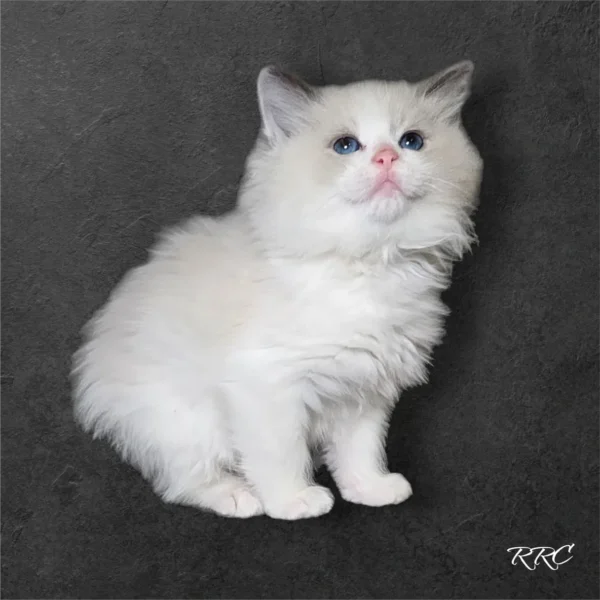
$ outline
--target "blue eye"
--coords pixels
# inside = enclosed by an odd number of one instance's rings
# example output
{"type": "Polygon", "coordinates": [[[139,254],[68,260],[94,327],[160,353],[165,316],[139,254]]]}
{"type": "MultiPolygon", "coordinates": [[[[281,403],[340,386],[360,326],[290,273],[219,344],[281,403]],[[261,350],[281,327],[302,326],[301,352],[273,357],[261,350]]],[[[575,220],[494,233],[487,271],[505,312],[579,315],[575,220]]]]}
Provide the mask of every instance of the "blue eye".
{"type": "Polygon", "coordinates": [[[400,139],[399,144],[402,148],[410,150],[418,151],[423,147],[424,143],[422,136],[418,133],[413,131],[409,131],[404,134],[400,139]]]}
{"type": "Polygon", "coordinates": [[[356,139],[352,137],[347,136],[338,139],[334,143],[333,147],[334,151],[340,154],[348,154],[353,153],[361,149],[361,145],[356,139]]]}

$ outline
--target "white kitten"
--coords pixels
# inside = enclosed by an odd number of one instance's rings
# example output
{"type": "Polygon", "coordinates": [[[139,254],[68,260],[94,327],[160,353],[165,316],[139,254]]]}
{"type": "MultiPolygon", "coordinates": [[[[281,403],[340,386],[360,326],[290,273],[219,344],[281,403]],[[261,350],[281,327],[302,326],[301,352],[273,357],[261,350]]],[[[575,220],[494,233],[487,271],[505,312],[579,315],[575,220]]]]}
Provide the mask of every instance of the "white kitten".
{"type": "Polygon", "coordinates": [[[246,517],[264,513],[274,518],[293,519],[322,515],[332,509],[333,494],[313,482],[311,451],[320,450],[345,500],[373,506],[400,503],[412,494],[404,476],[387,471],[384,447],[388,418],[401,390],[425,381],[432,348],[441,341],[446,310],[439,295],[449,282],[453,260],[458,259],[474,239],[470,215],[477,202],[482,162],[460,124],[461,108],[469,93],[473,64],[464,61],[421,83],[369,81],[342,86],[312,87],[270,66],[262,70],[257,83],[263,128],[248,161],[237,210],[219,218],[197,217],[165,235],[146,264],[130,271],[86,329],[86,342],[74,357],[75,415],[84,428],[109,439],[125,459],[137,467],[165,501],[199,506],[227,516],[246,517]]]}

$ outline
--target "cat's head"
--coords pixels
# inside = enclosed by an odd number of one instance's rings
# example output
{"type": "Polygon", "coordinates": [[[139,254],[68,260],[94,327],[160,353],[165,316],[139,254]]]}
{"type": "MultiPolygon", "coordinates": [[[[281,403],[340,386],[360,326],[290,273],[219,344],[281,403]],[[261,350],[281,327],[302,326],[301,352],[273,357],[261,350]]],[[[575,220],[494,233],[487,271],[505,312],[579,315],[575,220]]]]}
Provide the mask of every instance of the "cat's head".
{"type": "Polygon", "coordinates": [[[249,211],[260,234],[274,247],[290,253],[305,254],[335,251],[358,256],[388,246],[409,249],[430,247],[446,243],[459,254],[471,241],[469,216],[476,204],[483,162],[461,125],[461,109],[470,92],[473,64],[465,60],[419,83],[376,81],[366,81],[340,86],[314,87],[275,67],[265,67],[258,77],[258,94],[262,125],[257,144],[249,157],[240,205],[249,211]]]}

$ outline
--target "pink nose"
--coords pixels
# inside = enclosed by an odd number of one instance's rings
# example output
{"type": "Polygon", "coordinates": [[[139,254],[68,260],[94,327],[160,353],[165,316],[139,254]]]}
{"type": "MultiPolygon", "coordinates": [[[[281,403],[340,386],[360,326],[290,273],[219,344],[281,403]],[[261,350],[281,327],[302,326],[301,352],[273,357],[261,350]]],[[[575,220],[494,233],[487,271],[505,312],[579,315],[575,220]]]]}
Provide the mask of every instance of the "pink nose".
{"type": "Polygon", "coordinates": [[[371,161],[376,164],[381,168],[388,170],[391,168],[393,162],[399,158],[399,154],[391,147],[385,147],[376,152],[371,161]]]}

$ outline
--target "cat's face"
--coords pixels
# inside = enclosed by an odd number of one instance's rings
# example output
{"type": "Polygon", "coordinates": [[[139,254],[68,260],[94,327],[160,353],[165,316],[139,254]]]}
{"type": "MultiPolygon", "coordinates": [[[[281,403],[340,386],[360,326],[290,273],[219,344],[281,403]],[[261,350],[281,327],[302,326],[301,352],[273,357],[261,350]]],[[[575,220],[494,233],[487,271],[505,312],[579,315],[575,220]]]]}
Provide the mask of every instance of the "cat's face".
{"type": "Polygon", "coordinates": [[[481,159],[460,125],[460,111],[468,94],[472,67],[470,63],[459,64],[422,83],[368,81],[341,86],[313,88],[272,68],[263,69],[259,78],[259,98],[263,123],[262,135],[248,163],[248,190],[251,197],[253,189],[263,197],[253,200],[261,218],[278,229],[289,242],[300,243],[293,237],[301,234],[313,244],[327,246],[327,240],[338,248],[352,248],[392,236],[404,239],[408,247],[424,244],[448,233],[449,220],[464,220],[475,204],[481,172],[481,159]]]}

